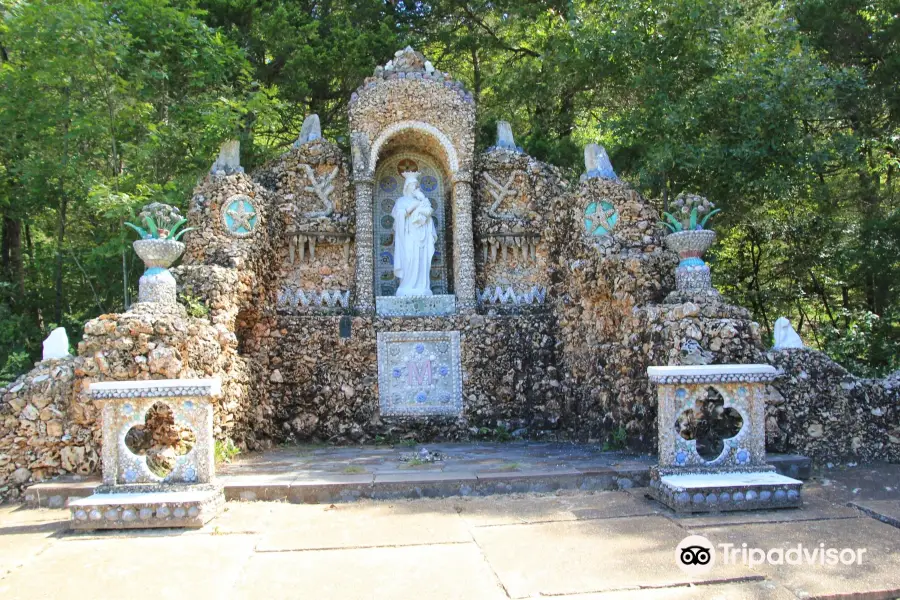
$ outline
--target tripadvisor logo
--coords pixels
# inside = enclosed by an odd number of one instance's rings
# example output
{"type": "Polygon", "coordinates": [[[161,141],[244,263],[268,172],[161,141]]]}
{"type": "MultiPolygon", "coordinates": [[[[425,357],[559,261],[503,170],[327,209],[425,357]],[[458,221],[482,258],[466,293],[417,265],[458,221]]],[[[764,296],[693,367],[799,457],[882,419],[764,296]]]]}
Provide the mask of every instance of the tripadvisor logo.
{"type": "MultiPolygon", "coordinates": [[[[777,565],[803,565],[831,567],[841,564],[845,565],[862,564],[867,548],[836,548],[826,547],[824,543],[811,547],[798,544],[784,548],[772,548],[768,550],[750,547],[745,543],[738,545],[730,543],[718,544],[721,565],[743,564],[752,567],[764,564],[777,565]]],[[[716,547],[704,536],[691,535],[683,539],[676,548],[675,555],[676,563],[681,570],[690,575],[701,575],[709,572],[715,564],[717,559],[716,547]]]]}
{"type": "Polygon", "coordinates": [[[683,539],[678,545],[675,552],[676,564],[686,573],[692,575],[700,575],[710,572],[716,561],[716,554],[714,546],[708,539],[702,536],[692,535],[683,539]]]}

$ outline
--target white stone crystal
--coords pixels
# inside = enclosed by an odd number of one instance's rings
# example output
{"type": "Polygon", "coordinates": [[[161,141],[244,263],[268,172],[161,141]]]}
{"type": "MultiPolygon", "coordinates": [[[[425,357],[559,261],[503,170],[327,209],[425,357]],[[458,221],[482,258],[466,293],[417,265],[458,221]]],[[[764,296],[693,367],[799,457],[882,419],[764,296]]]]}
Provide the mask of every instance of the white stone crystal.
{"type": "Polygon", "coordinates": [[[304,120],[298,139],[295,143],[295,147],[298,147],[302,145],[322,138],[321,128],[319,116],[315,113],[307,116],[304,120]]]}
{"type": "Polygon", "coordinates": [[[240,144],[239,140],[228,140],[222,144],[218,157],[211,167],[210,172],[215,173],[222,170],[226,173],[239,172],[243,172],[240,162],[240,144]]]}
{"type": "Polygon", "coordinates": [[[502,148],[513,150],[517,149],[510,123],[506,121],[499,121],[497,124],[497,139],[496,146],[502,148]]]}
{"type": "Polygon", "coordinates": [[[803,341],[794,329],[787,318],[781,317],[775,321],[774,342],[773,349],[801,348],[805,348],[803,341]]]}
{"type": "Polygon", "coordinates": [[[43,341],[43,360],[66,358],[70,356],[69,351],[69,343],[66,331],[63,327],[58,327],[52,331],[48,337],[43,341]]]}
{"type": "Polygon", "coordinates": [[[585,178],[598,177],[617,180],[617,178],[607,152],[604,147],[598,144],[593,143],[586,146],[584,151],[585,171],[585,178]]]}

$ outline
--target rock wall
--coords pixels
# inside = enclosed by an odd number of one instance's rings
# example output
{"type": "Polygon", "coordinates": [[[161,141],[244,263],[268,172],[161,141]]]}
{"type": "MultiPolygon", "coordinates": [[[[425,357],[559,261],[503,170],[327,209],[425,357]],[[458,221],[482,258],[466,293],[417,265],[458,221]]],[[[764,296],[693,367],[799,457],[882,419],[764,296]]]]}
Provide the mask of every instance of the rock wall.
{"type": "Polygon", "coordinates": [[[136,304],[128,313],[103,315],[86,323],[84,339],[79,344],[77,357],[42,362],[7,389],[0,389],[0,498],[17,498],[23,485],[65,473],[88,474],[99,470],[101,436],[98,405],[86,395],[91,382],[102,381],[222,377],[224,394],[215,403],[214,431],[217,439],[232,437],[247,446],[259,445],[259,432],[266,432],[256,421],[264,416],[255,411],[250,399],[252,377],[249,362],[239,356],[237,338],[224,325],[211,323],[208,319],[188,317],[182,310],[161,310],[151,304],[136,304]]]}
{"type": "Polygon", "coordinates": [[[877,460],[900,463],[900,371],[885,379],[863,379],[855,377],[823,353],[806,349],[771,350],[766,356],[768,362],[785,373],[773,383],[774,391],[767,406],[767,445],[771,451],[798,453],[809,457],[819,463],[853,461],[864,462],[877,460]]]}
{"type": "Polygon", "coordinates": [[[520,151],[495,147],[480,155],[474,180],[475,200],[473,207],[473,228],[476,247],[476,288],[480,305],[513,312],[520,307],[545,303],[550,286],[550,266],[553,249],[544,238],[552,221],[552,209],[567,192],[568,186],[558,169],[537,160],[520,151]]]}
{"type": "Polygon", "coordinates": [[[0,498],[17,498],[23,485],[33,481],[39,481],[64,472],[88,474],[99,468],[99,436],[98,412],[92,404],[75,400],[79,395],[78,381],[75,373],[79,360],[74,358],[44,361],[36,364],[33,370],[19,378],[10,387],[0,389],[0,498]]]}
{"type": "Polygon", "coordinates": [[[657,435],[655,387],[647,380],[647,366],[690,364],[692,360],[714,364],[759,362],[762,356],[759,329],[747,310],[724,303],[717,293],[695,294],[669,294],[674,285],[674,270],[679,258],[663,246],[663,234],[656,225],[659,217],[654,208],[627,184],[604,178],[584,178],[573,197],[560,199],[556,207],[557,222],[550,231],[555,252],[554,277],[562,347],[562,362],[574,414],[578,416],[577,438],[602,441],[624,429],[630,448],[655,451],[657,435]],[[690,347],[689,340],[700,344],[701,357],[682,350],[690,347]]]}
{"type": "Polygon", "coordinates": [[[278,316],[259,322],[245,344],[245,353],[266,370],[265,393],[257,399],[274,420],[274,438],[279,441],[371,442],[378,436],[388,439],[447,440],[469,439],[489,434],[481,430],[516,432],[518,436],[555,439],[571,437],[562,418],[565,410],[554,337],[555,321],[551,315],[493,316],[471,315],[446,318],[388,319],[358,316],[278,316]],[[413,419],[381,416],[378,409],[376,336],[379,331],[425,331],[460,330],[464,377],[465,412],[460,418],[434,417],[413,419]],[[339,335],[343,319],[349,338],[339,335]]]}

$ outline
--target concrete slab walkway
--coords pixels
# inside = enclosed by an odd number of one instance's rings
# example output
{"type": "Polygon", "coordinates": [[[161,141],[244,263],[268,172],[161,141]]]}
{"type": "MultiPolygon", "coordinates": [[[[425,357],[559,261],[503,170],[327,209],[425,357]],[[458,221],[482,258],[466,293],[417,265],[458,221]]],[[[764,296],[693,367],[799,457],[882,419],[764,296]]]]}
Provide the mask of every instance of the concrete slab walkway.
{"type": "Polygon", "coordinates": [[[900,530],[878,515],[895,516],[900,494],[893,484],[900,473],[898,464],[832,471],[807,483],[805,507],[772,512],[676,515],[646,497],[644,488],[611,491],[558,490],[554,492],[409,500],[366,501],[340,504],[294,504],[283,502],[229,502],[223,516],[196,531],[149,530],[81,533],[66,529],[67,511],[0,506],[0,599],[66,598],[266,598],[463,600],[550,597],[565,600],[808,598],[900,598],[900,530]],[[725,564],[720,555],[708,573],[688,574],[676,565],[676,545],[688,535],[704,535],[711,543],[785,550],[800,544],[806,547],[867,548],[861,564],[725,564]]]}
{"type": "MultiPolygon", "coordinates": [[[[506,443],[483,443],[469,444],[435,444],[400,446],[361,446],[345,447],[298,445],[282,446],[266,452],[239,456],[235,462],[217,467],[228,500],[259,500],[330,504],[365,499],[391,499],[458,496],[476,496],[530,492],[552,492],[566,489],[588,491],[616,490],[644,486],[649,483],[649,467],[657,462],[653,456],[605,451],[592,444],[517,442],[506,443]],[[442,460],[429,462],[428,457],[439,455],[442,460]]],[[[61,507],[71,498],[90,495],[99,479],[85,481],[60,480],[31,486],[26,492],[26,502],[34,506],[61,507]]],[[[769,458],[779,471],[790,476],[803,478],[808,476],[809,460],[802,457],[777,455],[769,458]]]]}

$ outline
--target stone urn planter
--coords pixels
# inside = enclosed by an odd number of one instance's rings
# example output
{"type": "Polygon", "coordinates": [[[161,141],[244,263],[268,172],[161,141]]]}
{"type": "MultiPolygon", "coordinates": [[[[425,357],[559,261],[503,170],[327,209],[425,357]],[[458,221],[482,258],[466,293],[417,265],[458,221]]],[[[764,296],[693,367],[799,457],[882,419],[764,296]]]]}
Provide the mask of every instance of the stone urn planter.
{"type": "Polygon", "coordinates": [[[677,253],[681,259],[676,270],[676,290],[681,291],[699,291],[712,289],[710,270],[708,265],[703,261],[702,256],[715,240],[716,235],[714,231],[708,230],[687,230],[669,234],[664,238],[666,246],[677,253]]]}
{"type": "Polygon", "coordinates": [[[184,243],[169,239],[150,238],[133,241],[133,247],[135,251],[145,264],[146,270],[139,282],[138,302],[152,302],[164,304],[176,304],[176,282],[168,269],[182,254],[185,248],[184,243]]]}

